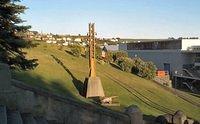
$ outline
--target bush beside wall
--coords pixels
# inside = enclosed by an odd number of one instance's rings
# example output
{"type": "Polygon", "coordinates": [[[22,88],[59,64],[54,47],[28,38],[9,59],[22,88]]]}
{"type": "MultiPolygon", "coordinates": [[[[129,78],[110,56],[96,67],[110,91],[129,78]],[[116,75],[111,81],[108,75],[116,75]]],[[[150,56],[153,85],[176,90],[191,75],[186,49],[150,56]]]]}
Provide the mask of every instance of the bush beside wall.
{"type": "Polygon", "coordinates": [[[151,62],[146,62],[139,58],[135,58],[133,59],[126,57],[120,57],[122,58],[118,58],[116,61],[116,64],[119,66],[122,71],[124,71],[132,73],[137,75],[143,78],[149,79],[153,79],[155,77],[156,73],[156,66],[151,62]]]}

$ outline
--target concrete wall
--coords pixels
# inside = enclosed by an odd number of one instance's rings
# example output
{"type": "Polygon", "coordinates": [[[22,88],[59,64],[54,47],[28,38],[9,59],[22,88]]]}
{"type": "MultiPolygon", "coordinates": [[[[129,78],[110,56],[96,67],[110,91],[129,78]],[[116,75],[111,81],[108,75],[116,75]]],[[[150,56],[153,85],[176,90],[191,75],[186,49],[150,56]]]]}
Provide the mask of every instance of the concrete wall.
{"type": "Polygon", "coordinates": [[[127,50],[127,44],[120,44],[119,46],[119,50],[121,50],[126,51],[131,58],[135,57],[139,57],[147,61],[151,61],[156,65],[158,69],[164,69],[164,63],[169,63],[170,65],[171,72],[174,73],[174,71],[178,71],[178,72],[182,73],[182,71],[183,65],[188,64],[194,64],[195,58],[196,57],[195,52],[183,52],[189,48],[187,47],[196,46],[200,46],[200,39],[182,39],[181,44],[182,49],[172,50],[127,50]]]}
{"type": "Polygon", "coordinates": [[[196,46],[200,46],[200,39],[182,39],[182,50],[188,50],[189,47],[196,46]]]}
{"type": "Polygon", "coordinates": [[[119,50],[126,51],[127,49],[127,44],[125,43],[120,43],[119,46],[119,50]]]}
{"type": "Polygon", "coordinates": [[[31,87],[20,82],[12,80],[12,84],[13,84],[12,90],[3,94],[0,94],[0,101],[6,101],[6,103],[2,103],[0,104],[5,104],[12,109],[17,109],[22,113],[33,113],[34,116],[44,116],[48,121],[57,122],[55,123],[77,124],[92,124],[90,123],[99,124],[105,124],[103,123],[112,124],[131,124],[130,119],[128,115],[124,113],[117,112],[107,109],[95,106],[90,104],[82,103],[79,101],[67,98],[54,94],[35,88],[31,87]]]}
{"type": "Polygon", "coordinates": [[[129,50],[128,52],[127,50],[129,57],[131,57],[132,58],[137,56],[138,57],[139,57],[146,61],[151,61],[156,65],[158,69],[164,69],[164,63],[169,63],[170,65],[171,72],[177,71],[181,72],[184,64],[191,64],[195,61],[194,60],[195,55],[190,53],[183,53],[179,50],[129,50]]]}
{"type": "MultiPolygon", "coordinates": [[[[6,87],[2,93],[2,89],[0,92],[0,105],[2,104],[7,106],[11,109],[16,109],[22,113],[31,113],[35,116],[41,116],[45,117],[48,121],[53,123],[55,124],[59,123],[60,124],[142,124],[143,122],[142,117],[142,113],[138,111],[138,108],[131,107],[129,111],[125,112],[120,112],[111,110],[104,107],[83,102],[73,99],[61,96],[57,94],[54,94],[36,87],[29,86],[22,82],[14,80],[10,78],[12,76],[8,75],[4,75],[10,83],[10,87],[6,87]]],[[[6,82],[0,80],[0,87],[5,85],[6,82]]],[[[4,66],[6,68],[9,66],[4,66]]],[[[0,65],[1,68],[2,66],[3,65],[0,65]]]]}

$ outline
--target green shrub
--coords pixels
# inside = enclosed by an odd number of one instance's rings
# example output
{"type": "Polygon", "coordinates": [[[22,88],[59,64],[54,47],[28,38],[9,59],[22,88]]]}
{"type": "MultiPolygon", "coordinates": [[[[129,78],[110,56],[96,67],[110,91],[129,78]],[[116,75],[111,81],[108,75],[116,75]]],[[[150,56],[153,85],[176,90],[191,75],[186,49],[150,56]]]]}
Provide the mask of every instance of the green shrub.
{"type": "Polygon", "coordinates": [[[133,64],[132,73],[133,73],[141,77],[148,79],[153,79],[155,77],[156,73],[156,66],[151,62],[145,62],[139,58],[134,58],[133,60],[133,64]]]}
{"type": "MultiPolygon", "coordinates": [[[[101,57],[102,51],[100,47],[96,46],[95,53],[95,55],[96,59],[101,60],[101,57]]],[[[89,47],[87,47],[85,51],[85,58],[89,58],[89,47]]]]}
{"type": "Polygon", "coordinates": [[[89,47],[86,47],[85,54],[85,58],[89,59],[89,47]]]}
{"type": "Polygon", "coordinates": [[[127,53],[123,51],[119,51],[115,52],[111,51],[108,51],[106,54],[106,58],[105,56],[104,61],[109,63],[114,62],[117,64],[117,60],[124,57],[128,57],[127,53]]]}
{"type": "Polygon", "coordinates": [[[148,74],[146,78],[148,79],[152,79],[156,76],[156,72],[157,68],[156,67],[153,63],[154,62],[146,62],[146,65],[148,69],[148,74]]]}
{"type": "Polygon", "coordinates": [[[122,71],[131,72],[132,70],[133,64],[133,60],[127,57],[120,57],[122,58],[118,58],[117,63],[120,68],[122,71]]]}
{"type": "Polygon", "coordinates": [[[116,51],[118,52],[113,52],[113,61],[115,62],[118,58],[127,57],[128,57],[128,56],[127,52],[121,51],[116,51]]]}
{"type": "Polygon", "coordinates": [[[100,60],[101,59],[102,51],[100,47],[98,46],[96,46],[95,51],[95,55],[96,59],[100,60]]]}
{"type": "Polygon", "coordinates": [[[106,55],[104,59],[105,62],[109,63],[113,62],[113,55],[114,53],[110,51],[109,50],[106,54],[106,55]]]}
{"type": "Polygon", "coordinates": [[[151,62],[145,62],[141,59],[140,58],[136,58],[132,59],[127,57],[120,57],[122,58],[118,58],[116,61],[117,65],[119,66],[122,71],[130,72],[139,76],[143,78],[149,79],[153,79],[155,77],[156,73],[156,66],[151,62]]]}
{"type": "Polygon", "coordinates": [[[134,58],[133,60],[133,64],[132,73],[133,73],[139,76],[143,77],[144,73],[143,75],[144,71],[143,71],[145,66],[145,62],[139,58],[134,58]]]}
{"type": "Polygon", "coordinates": [[[79,45],[71,45],[69,46],[72,54],[73,55],[76,57],[80,57],[82,53],[82,49],[84,49],[79,45]]]}

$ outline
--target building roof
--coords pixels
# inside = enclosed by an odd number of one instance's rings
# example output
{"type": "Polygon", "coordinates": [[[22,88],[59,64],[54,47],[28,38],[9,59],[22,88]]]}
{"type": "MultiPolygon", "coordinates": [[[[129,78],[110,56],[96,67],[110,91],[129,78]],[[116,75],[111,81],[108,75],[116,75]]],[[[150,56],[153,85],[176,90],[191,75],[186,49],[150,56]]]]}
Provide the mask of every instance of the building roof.
{"type": "Polygon", "coordinates": [[[102,48],[102,52],[103,51],[107,52],[107,50],[105,46],[102,48]]]}
{"type": "Polygon", "coordinates": [[[122,39],[118,40],[121,42],[132,43],[147,42],[162,42],[175,41],[180,41],[180,39],[122,39]]]}
{"type": "Polygon", "coordinates": [[[119,49],[119,45],[104,45],[102,48],[102,50],[107,51],[118,51],[119,49]]]}

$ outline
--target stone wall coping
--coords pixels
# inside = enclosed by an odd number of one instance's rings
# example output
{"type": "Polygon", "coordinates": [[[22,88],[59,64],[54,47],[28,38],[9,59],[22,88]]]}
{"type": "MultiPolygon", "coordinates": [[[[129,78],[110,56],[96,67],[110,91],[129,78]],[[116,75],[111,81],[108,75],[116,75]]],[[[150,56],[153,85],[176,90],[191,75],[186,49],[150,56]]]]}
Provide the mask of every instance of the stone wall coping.
{"type": "Polygon", "coordinates": [[[92,111],[93,112],[95,112],[108,115],[109,116],[123,119],[125,118],[130,119],[128,114],[126,113],[121,112],[114,110],[112,110],[103,106],[100,106],[98,107],[94,105],[88,103],[80,102],[74,99],[67,97],[65,97],[55,93],[52,93],[44,89],[39,88],[37,87],[31,86],[21,81],[15,80],[17,79],[12,79],[11,81],[11,85],[13,85],[13,86],[21,89],[30,91],[35,93],[36,94],[46,97],[49,97],[55,100],[72,105],[76,106],[77,107],[92,111]]]}

